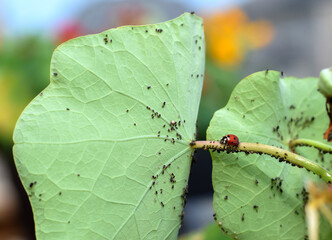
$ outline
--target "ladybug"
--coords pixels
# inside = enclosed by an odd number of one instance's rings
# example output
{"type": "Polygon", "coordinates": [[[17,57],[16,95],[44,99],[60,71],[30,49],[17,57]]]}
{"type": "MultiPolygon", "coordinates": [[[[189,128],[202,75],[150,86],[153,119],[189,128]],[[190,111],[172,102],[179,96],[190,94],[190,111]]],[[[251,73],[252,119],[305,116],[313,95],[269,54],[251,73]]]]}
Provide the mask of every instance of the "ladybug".
{"type": "Polygon", "coordinates": [[[232,134],[229,134],[221,138],[220,143],[222,144],[234,146],[238,146],[239,145],[239,141],[238,137],[232,134]]]}

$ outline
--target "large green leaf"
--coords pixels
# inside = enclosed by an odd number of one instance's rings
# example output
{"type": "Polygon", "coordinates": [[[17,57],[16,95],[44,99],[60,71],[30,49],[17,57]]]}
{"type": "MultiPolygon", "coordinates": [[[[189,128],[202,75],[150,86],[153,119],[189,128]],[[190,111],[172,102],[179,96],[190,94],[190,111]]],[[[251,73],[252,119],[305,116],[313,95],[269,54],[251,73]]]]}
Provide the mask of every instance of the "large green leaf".
{"type": "MultiPolygon", "coordinates": [[[[304,189],[306,180],[311,179],[318,180],[318,177],[306,171],[285,163],[280,163],[275,159],[266,155],[237,153],[231,154],[212,152],[213,166],[214,207],[218,223],[222,223],[221,228],[230,235],[239,239],[304,239],[306,232],[304,213],[304,203],[307,196],[304,189]]],[[[307,138],[322,141],[324,129],[328,123],[323,96],[317,92],[317,78],[298,79],[293,77],[281,78],[279,72],[270,71],[268,72],[259,72],[249,76],[240,82],[233,92],[227,106],[215,113],[207,133],[207,138],[216,140],[229,133],[236,134],[242,142],[257,142],[272,145],[290,150],[288,146],[289,141],[296,138],[307,138]]],[[[317,162],[327,168],[331,168],[331,156],[325,156],[325,161],[316,149],[305,147],[296,147],[296,152],[317,162]]],[[[328,234],[329,228],[322,227],[322,240],[328,234]]]]}
{"type": "Polygon", "coordinates": [[[183,201],[181,196],[186,190],[188,175],[191,162],[189,143],[194,137],[196,120],[204,73],[204,39],[201,19],[195,15],[186,13],[178,18],[159,24],[143,26],[129,26],[109,30],[99,34],[77,38],[60,45],[54,52],[51,63],[51,84],[29,104],[19,119],[14,132],[14,155],[17,168],[32,205],[38,239],[176,239],[180,224],[183,201]]]}

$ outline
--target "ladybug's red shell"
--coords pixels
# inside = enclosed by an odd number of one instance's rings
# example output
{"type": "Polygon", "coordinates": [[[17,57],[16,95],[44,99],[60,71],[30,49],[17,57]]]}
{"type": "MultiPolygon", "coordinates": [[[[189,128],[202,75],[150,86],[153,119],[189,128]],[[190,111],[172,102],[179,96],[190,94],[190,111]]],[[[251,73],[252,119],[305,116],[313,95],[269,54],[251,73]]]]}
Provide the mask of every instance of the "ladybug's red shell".
{"type": "Polygon", "coordinates": [[[221,138],[220,143],[223,144],[233,146],[237,146],[239,145],[239,141],[238,137],[232,134],[229,134],[221,138]]]}
{"type": "Polygon", "coordinates": [[[238,137],[232,134],[227,134],[229,135],[226,135],[227,140],[226,142],[228,145],[237,146],[239,145],[239,141],[238,137]]]}

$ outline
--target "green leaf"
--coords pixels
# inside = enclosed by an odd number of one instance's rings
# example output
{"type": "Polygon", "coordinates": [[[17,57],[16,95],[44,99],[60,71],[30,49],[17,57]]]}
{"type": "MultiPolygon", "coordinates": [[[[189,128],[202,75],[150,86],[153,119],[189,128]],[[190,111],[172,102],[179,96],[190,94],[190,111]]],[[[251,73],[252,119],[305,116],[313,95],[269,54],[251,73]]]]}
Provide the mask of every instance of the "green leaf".
{"type": "Polygon", "coordinates": [[[14,156],[19,175],[30,198],[35,220],[37,239],[176,239],[180,224],[183,205],[182,195],[186,190],[190,165],[191,150],[188,143],[194,138],[195,127],[204,73],[204,39],[202,23],[200,17],[186,13],[176,19],[158,24],[143,26],[129,26],[109,30],[102,33],[73,39],[59,46],[54,52],[51,63],[51,84],[29,104],[17,122],[14,134],[14,156]],[[172,126],[171,121],[178,123],[172,126]]]}
{"type": "MultiPolygon", "coordinates": [[[[277,160],[269,156],[255,154],[235,153],[231,154],[212,152],[213,166],[214,207],[216,214],[217,222],[222,222],[221,228],[231,236],[241,239],[303,239],[306,234],[306,228],[304,212],[304,204],[306,197],[305,182],[310,179],[319,181],[318,177],[306,171],[277,160]]],[[[323,96],[317,92],[317,78],[298,79],[293,77],[281,78],[279,72],[270,71],[252,74],[240,82],[233,92],[227,105],[222,109],[216,112],[207,131],[208,140],[217,140],[227,134],[236,134],[242,142],[257,142],[272,145],[290,150],[288,146],[289,141],[296,138],[309,138],[315,140],[323,141],[324,128],[328,123],[328,118],[325,111],[325,102],[323,96]]],[[[324,167],[331,169],[331,155],[323,157],[315,148],[301,147],[296,147],[295,151],[305,157],[318,162],[324,167]]],[[[328,234],[329,228],[322,228],[322,238],[328,234]]]]}
{"type": "Polygon", "coordinates": [[[230,238],[228,236],[221,232],[217,224],[213,223],[211,224],[209,224],[205,227],[195,232],[180,236],[179,240],[230,240],[230,238]]]}
{"type": "Polygon", "coordinates": [[[332,68],[325,68],[327,69],[323,69],[320,73],[320,81],[319,79],[318,86],[319,90],[325,97],[330,98],[332,97],[332,68]]]}

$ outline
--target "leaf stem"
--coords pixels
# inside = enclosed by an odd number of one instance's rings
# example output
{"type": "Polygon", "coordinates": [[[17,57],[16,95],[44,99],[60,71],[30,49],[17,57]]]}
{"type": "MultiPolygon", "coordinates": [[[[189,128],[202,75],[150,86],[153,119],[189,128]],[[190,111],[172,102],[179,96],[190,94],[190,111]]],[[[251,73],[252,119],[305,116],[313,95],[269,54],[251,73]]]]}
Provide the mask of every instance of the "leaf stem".
{"type": "Polygon", "coordinates": [[[325,181],[332,184],[332,174],[328,171],[319,165],[299,155],[286,150],[269,145],[262,144],[256,143],[248,143],[242,142],[237,146],[230,146],[222,144],[218,141],[194,141],[189,144],[193,148],[201,148],[205,150],[211,149],[210,150],[219,152],[224,151],[230,153],[243,152],[247,154],[266,154],[279,160],[279,162],[285,162],[291,164],[292,166],[296,166],[300,168],[305,168],[310,171],[311,171],[319,176],[325,181]]]}
{"type": "Polygon", "coordinates": [[[332,146],[325,144],[321,142],[308,139],[304,139],[298,138],[300,139],[291,140],[289,143],[290,148],[293,148],[297,146],[305,146],[314,147],[319,150],[323,152],[323,153],[327,153],[332,154],[332,146]]]}

